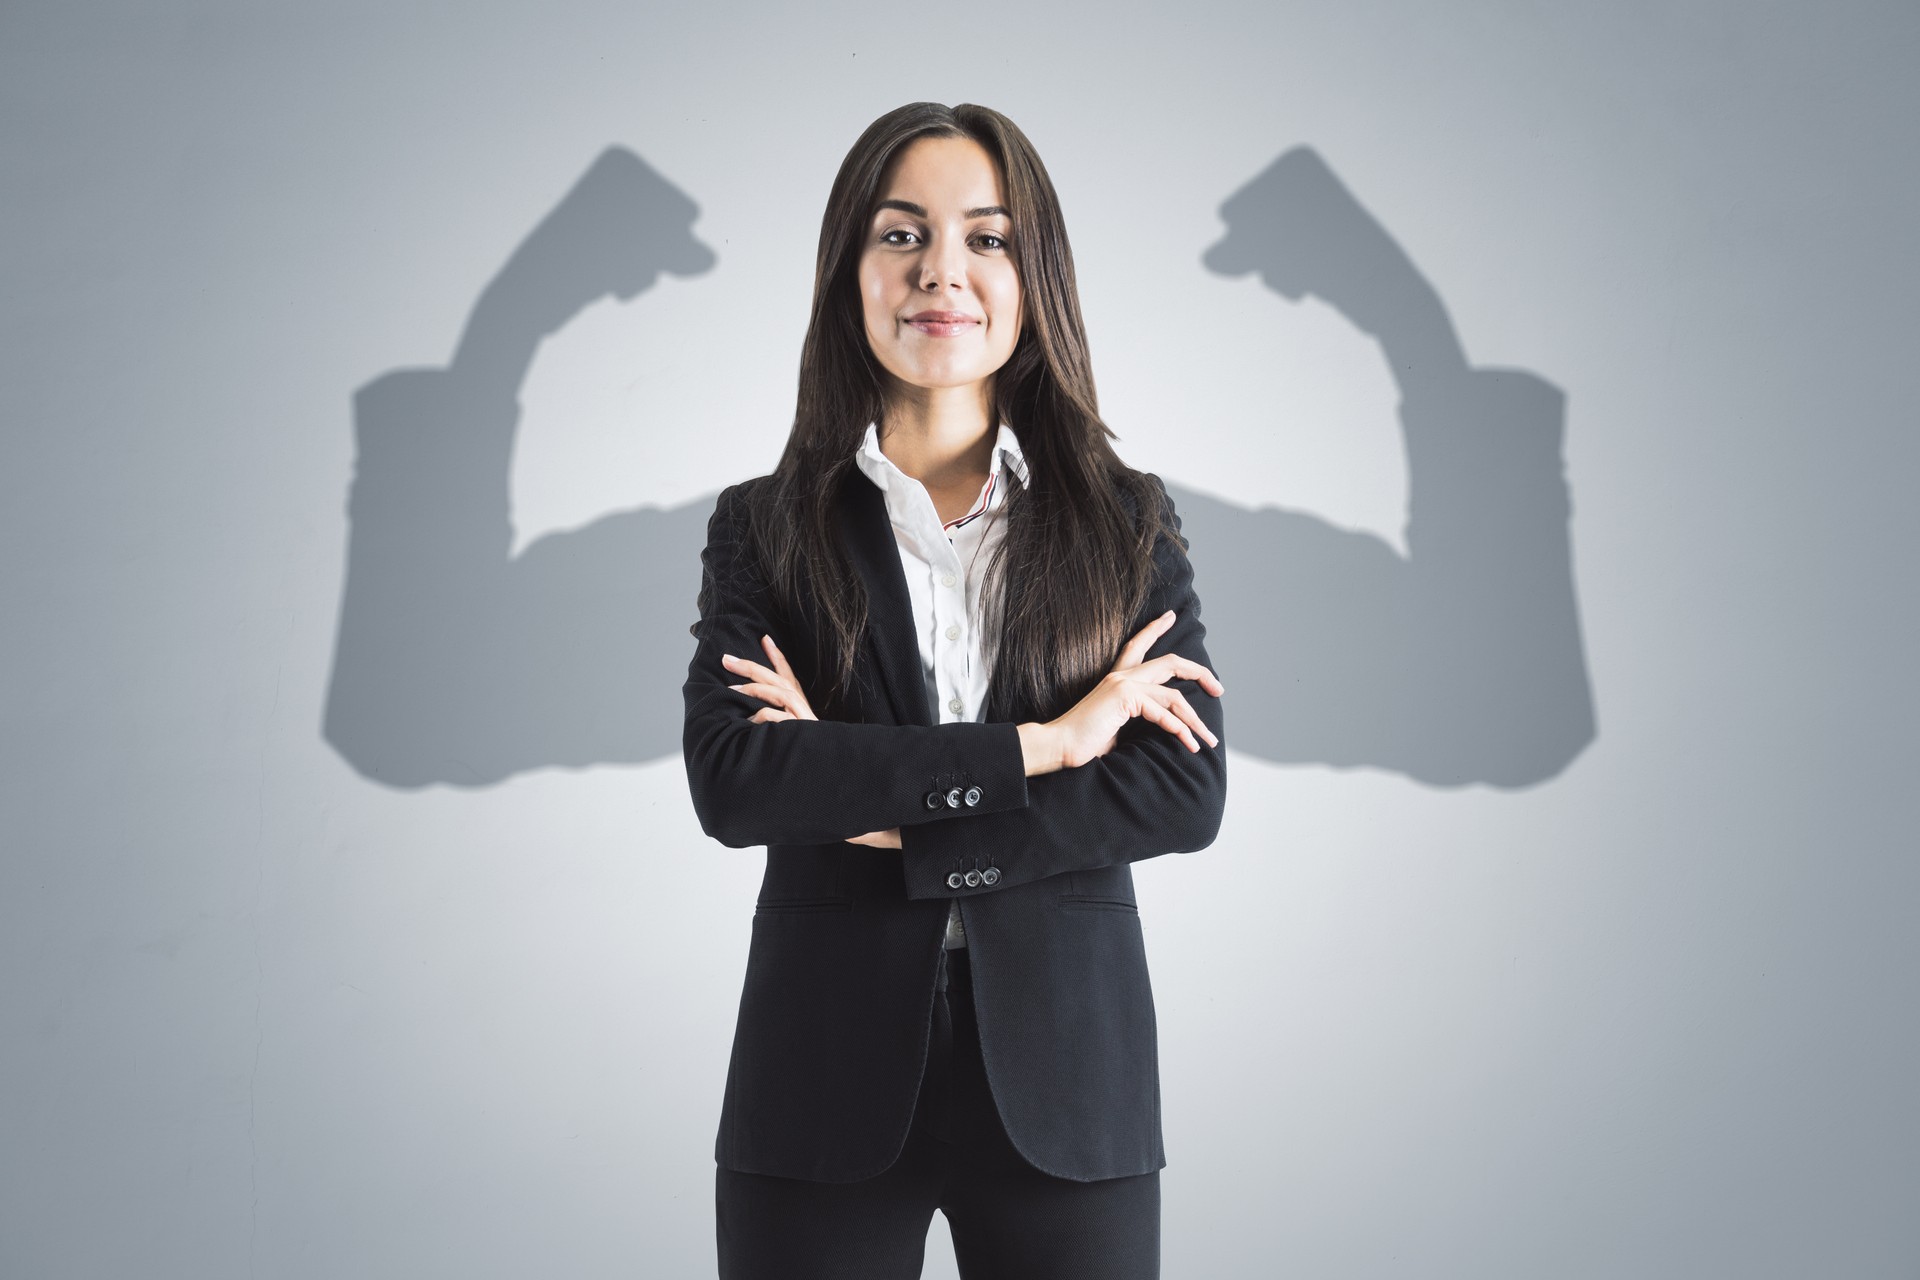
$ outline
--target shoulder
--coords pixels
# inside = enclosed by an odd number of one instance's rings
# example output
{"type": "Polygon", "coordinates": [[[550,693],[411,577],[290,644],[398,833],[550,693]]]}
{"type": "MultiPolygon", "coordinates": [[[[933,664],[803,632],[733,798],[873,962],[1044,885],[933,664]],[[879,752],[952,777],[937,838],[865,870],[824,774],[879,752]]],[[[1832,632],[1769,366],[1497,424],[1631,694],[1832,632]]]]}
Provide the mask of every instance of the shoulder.
{"type": "Polygon", "coordinates": [[[1163,480],[1157,473],[1147,472],[1138,472],[1149,492],[1151,502],[1160,516],[1173,521],[1178,521],[1172,498],[1163,480]]]}
{"type": "Polygon", "coordinates": [[[721,490],[716,505],[717,509],[724,511],[738,510],[750,506],[756,498],[763,494],[774,477],[770,474],[747,478],[728,485],[721,490]]]}
{"type": "Polygon", "coordinates": [[[1162,478],[1156,473],[1125,468],[1112,474],[1112,483],[1118,499],[1143,537],[1150,529],[1161,535],[1169,532],[1179,533],[1180,521],[1174,502],[1162,478]]]}
{"type": "Polygon", "coordinates": [[[1131,471],[1127,479],[1119,484],[1122,500],[1128,509],[1141,551],[1149,566],[1150,591],[1173,590],[1176,594],[1188,590],[1193,576],[1189,544],[1173,499],[1163,479],[1155,472],[1131,471]]]}
{"type": "Polygon", "coordinates": [[[742,536],[749,530],[752,517],[756,509],[764,505],[764,498],[773,477],[768,474],[742,480],[726,486],[718,493],[710,522],[710,534],[730,533],[735,536],[742,536]]]}
{"type": "Polygon", "coordinates": [[[731,579],[743,573],[749,574],[759,567],[759,555],[756,548],[762,544],[757,532],[761,526],[753,510],[770,477],[759,476],[727,485],[717,495],[707,525],[707,536],[703,559],[710,569],[722,570],[722,576],[731,579]]]}

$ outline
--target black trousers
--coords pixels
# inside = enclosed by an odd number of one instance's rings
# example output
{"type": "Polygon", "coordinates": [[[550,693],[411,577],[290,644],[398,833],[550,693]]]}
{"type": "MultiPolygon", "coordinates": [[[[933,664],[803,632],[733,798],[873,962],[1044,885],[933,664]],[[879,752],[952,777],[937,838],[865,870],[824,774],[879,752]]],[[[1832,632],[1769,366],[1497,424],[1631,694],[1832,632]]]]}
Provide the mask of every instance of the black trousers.
{"type": "Polygon", "coordinates": [[[1031,1167],[1010,1144],[990,1095],[981,1057],[967,952],[962,948],[945,952],[942,991],[936,996],[929,1059],[908,1140],[896,1164],[875,1177],[852,1183],[824,1183],[716,1169],[716,1223],[720,1280],[916,1280],[922,1273],[924,1245],[935,1208],[948,1219],[960,1275],[969,1280],[1158,1280],[1161,1199],[1158,1172],[1093,1182],[1059,1179],[1031,1167]]]}

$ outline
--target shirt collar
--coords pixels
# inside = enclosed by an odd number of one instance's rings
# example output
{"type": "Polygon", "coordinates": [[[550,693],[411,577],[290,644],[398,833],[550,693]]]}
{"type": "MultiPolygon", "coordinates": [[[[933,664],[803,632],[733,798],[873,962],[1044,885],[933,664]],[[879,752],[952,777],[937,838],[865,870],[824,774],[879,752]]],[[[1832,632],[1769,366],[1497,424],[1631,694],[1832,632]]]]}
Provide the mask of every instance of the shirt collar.
{"type": "MultiPolygon", "coordinates": [[[[881,450],[878,439],[877,423],[869,423],[855,462],[882,492],[889,490],[889,477],[908,478],[881,450]]],[[[1014,430],[1003,421],[998,427],[990,464],[990,475],[998,474],[1003,462],[1024,487],[1028,484],[1028,466],[1014,430]]]]}

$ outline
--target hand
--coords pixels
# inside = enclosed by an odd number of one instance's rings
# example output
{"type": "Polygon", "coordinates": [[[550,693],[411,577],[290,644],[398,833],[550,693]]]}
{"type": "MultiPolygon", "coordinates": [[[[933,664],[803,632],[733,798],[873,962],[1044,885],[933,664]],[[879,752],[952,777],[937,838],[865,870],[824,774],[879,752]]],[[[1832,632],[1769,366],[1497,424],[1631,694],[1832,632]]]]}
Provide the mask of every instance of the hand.
{"type": "Polygon", "coordinates": [[[1209,694],[1219,697],[1225,688],[1209,668],[1173,652],[1143,662],[1143,655],[1172,624],[1176,615],[1170,610],[1146,626],[1126,643],[1110,672],[1070,710],[1046,726],[1059,740],[1061,768],[1075,768],[1109,752],[1116,743],[1119,729],[1137,715],[1179,736],[1191,752],[1200,750],[1196,732],[1212,747],[1219,747],[1217,739],[1178,690],[1164,687],[1167,680],[1178,678],[1197,680],[1209,694]]]}
{"type": "Polygon", "coordinates": [[[867,845],[878,848],[902,849],[899,827],[894,827],[881,832],[876,832],[854,837],[848,837],[845,842],[867,845]]]}
{"type": "Polygon", "coordinates": [[[762,635],[762,644],[774,664],[772,668],[729,654],[722,654],[722,662],[729,670],[752,677],[747,682],[727,686],[772,704],[751,716],[753,722],[762,723],[792,719],[817,720],[787,660],[769,635],[762,635]]]}

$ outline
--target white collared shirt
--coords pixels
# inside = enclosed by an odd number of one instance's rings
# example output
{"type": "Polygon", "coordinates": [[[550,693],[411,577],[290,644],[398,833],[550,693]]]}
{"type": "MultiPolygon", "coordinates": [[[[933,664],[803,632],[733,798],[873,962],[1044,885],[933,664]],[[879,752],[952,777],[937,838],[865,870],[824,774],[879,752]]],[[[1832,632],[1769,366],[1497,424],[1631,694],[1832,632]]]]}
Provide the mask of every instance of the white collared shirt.
{"type": "MultiPolygon", "coordinates": [[[[855,460],[862,471],[883,493],[905,573],[928,698],[941,724],[982,718],[998,636],[984,632],[983,578],[1005,531],[1003,514],[1009,473],[1024,486],[1028,481],[1027,464],[1011,426],[1000,423],[990,462],[989,476],[966,514],[943,524],[923,483],[900,470],[880,449],[877,424],[870,423],[855,460]]],[[[951,905],[945,946],[966,946],[957,899],[951,905]]]]}

